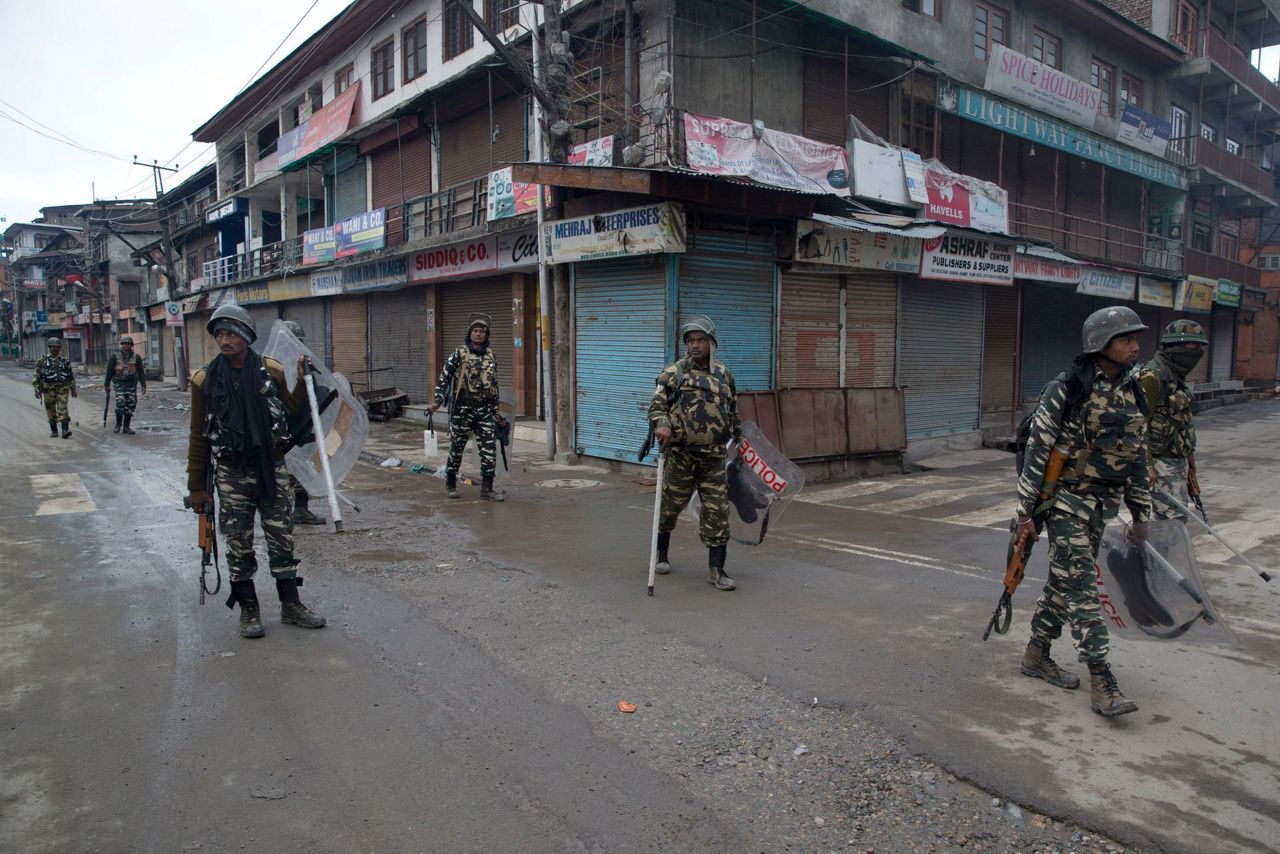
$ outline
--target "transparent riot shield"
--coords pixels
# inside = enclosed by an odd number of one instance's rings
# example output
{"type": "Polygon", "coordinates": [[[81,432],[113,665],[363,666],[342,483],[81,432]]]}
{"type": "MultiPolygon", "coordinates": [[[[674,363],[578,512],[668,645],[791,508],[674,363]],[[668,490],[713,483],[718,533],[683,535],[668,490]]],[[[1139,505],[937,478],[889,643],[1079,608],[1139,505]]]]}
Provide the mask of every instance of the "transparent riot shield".
{"type": "MultiPolygon", "coordinates": [[[[322,404],[321,423],[324,435],[323,449],[328,456],[335,487],[345,479],[359,458],[368,434],[368,418],[364,405],[353,393],[349,382],[343,375],[331,373],[320,359],[292,334],[279,320],[272,327],[267,345],[260,353],[280,362],[290,391],[300,382],[297,359],[301,355],[308,356],[315,368],[314,377],[318,400],[322,404]]],[[[330,493],[324,477],[319,455],[321,446],[315,441],[290,449],[285,459],[286,466],[307,492],[314,497],[326,496],[330,493]]]]}
{"type": "MultiPolygon", "coordinates": [[[[804,473],[768,441],[753,421],[744,421],[741,440],[731,445],[726,455],[726,471],[730,516],[730,537],[737,542],[752,546],[759,545],[804,485],[804,473]]],[[[689,504],[689,516],[696,521],[701,509],[700,496],[695,493],[689,504]]]]}
{"type": "Polygon", "coordinates": [[[1210,600],[1198,567],[1190,537],[1183,522],[1175,519],[1151,521],[1147,545],[1140,547],[1125,541],[1122,526],[1111,526],[1104,534],[1097,565],[1099,595],[1109,631],[1119,637],[1155,640],[1177,640],[1189,643],[1235,645],[1235,637],[1210,600]]]}

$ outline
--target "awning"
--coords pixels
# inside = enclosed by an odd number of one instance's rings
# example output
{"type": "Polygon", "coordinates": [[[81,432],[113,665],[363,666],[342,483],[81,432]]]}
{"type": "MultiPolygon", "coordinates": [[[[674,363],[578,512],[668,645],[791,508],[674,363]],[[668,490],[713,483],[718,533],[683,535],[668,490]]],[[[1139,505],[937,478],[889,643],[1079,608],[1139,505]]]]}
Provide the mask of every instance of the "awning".
{"type": "Polygon", "coordinates": [[[1070,264],[1083,265],[1085,262],[1061,253],[1050,247],[1031,245],[1020,245],[1017,249],[1018,253],[1027,255],[1043,260],[1061,264],[1070,264]]]}
{"type": "Polygon", "coordinates": [[[876,215],[866,218],[857,218],[841,217],[823,214],[814,214],[812,218],[831,226],[869,233],[889,234],[920,239],[932,239],[943,236],[948,230],[961,230],[919,221],[906,217],[887,215],[876,215]]]}
{"type": "Polygon", "coordinates": [[[182,309],[184,314],[191,313],[197,311],[200,303],[206,296],[203,294],[198,294],[184,299],[182,303],[182,309]]]}

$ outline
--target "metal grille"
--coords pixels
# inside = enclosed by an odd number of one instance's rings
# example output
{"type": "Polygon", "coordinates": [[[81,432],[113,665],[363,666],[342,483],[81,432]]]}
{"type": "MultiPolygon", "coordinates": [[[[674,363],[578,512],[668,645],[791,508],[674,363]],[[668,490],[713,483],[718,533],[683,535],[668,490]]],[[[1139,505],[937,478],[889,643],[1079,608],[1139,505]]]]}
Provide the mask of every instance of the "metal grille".
{"type": "Polygon", "coordinates": [[[898,289],[896,276],[886,273],[866,273],[846,276],[846,353],[845,387],[893,387],[895,382],[897,343],[898,289]]]}
{"type": "Polygon", "coordinates": [[[1015,407],[1015,352],[1017,332],[1017,290],[1012,287],[994,286],[984,288],[986,303],[982,381],[982,411],[987,412],[1009,412],[1015,407]]]}
{"type": "Polygon", "coordinates": [[[439,321],[442,336],[444,358],[465,342],[471,313],[483,313],[491,316],[490,345],[498,365],[500,391],[509,401],[513,387],[514,359],[514,337],[512,303],[512,285],[509,276],[445,284],[440,291],[441,317],[439,321]]]}
{"type": "Polygon", "coordinates": [[[983,288],[970,285],[950,285],[913,280],[901,290],[901,372],[905,393],[905,406],[908,439],[938,437],[973,431],[978,428],[979,417],[983,332],[983,288]]]}
{"type": "Polygon", "coordinates": [[[779,384],[780,388],[834,388],[840,384],[840,278],[839,274],[821,273],[793,269],[781,275],[780,299],[779,384]]]}
{"type": "Polygon", "coordinates": [[[427,312],[426,289],[422,287],[411,287],[399,291],[373,293],[369,299],[369,315],[371,334],[372,368],[379,369],[373,376],[373,381],[378,387],[395,386],[407,393],[412,403],[427,402],[435,379],[428,376],[427,312]]]}
{"type": "Polygon", "coordinates": [[[266,303],[246,306],[254,322],[256,329],[256,349],[260,350],[265,347],[270,336],[273,324],[279,317],[279,303],[266,303]]]}

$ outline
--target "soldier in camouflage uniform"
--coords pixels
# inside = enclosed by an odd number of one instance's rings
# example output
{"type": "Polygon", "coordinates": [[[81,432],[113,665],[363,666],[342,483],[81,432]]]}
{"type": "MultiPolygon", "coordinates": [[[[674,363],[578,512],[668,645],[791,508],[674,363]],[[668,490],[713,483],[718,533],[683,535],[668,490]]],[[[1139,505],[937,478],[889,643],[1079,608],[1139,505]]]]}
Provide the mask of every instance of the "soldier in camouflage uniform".
{"type": "Polygon", "coordinates": [[[217,342],[221,354],[192,376],[190,433],[187,468],[190,507],[200,508],[212,501],[206,479],[211,465],[218,497],[219,521],[229,567],[231,593],[226,606],[240,605],[239,634],[251,639],[264,635],[253,577],[257,569],[253,540],[254,511],[260,514],[267,547],[271,575],[275,578],[283,622],[310,628],[324,627],[325,619],[300,603],[292,525],[293,493],[284,457],[289,441],[289,420],[299,418],[307,404],[300,383],[288,397],[282,366],[273,359],[264,358],[251,348],[257,332],[251,315],[239,306],[229,305],[216,309],[207,327],[217,342]]]}
{"type": "MultiPolygon", "coordinates": [[[[309,495],[303,486],[290,474],[294,497],[294,506],[293,519],[294,525],[326,525],[326,520],[309,510],[309,495]]],[[[293,320],[284,320],[283,325],[302,343],[305,338],[305,333],[301,324],[293,320]]]]}
{"type": "Polygon", "coordinates": [[[32,384],[36,399],[43,399],[51,438],[58,436],[58,424],[61,423],[62,438],[69,438],[72,434],[68,409],[69,397],[78,397],[72,365],[69,360],[61,355],[62,341],[55,337],[47,340],[47,354],[37,359],[32,384]]]}
{"type": "Polygon", "coordinates": [[[135,431],[130,427],[133,414],[137,405],[137,394],[140,387],[141,394],[146,395],[146,378],[142,358],[134,352],[134,342],[131,336],[125,335],[119,339],[120,351],[112,354],[108,362],[104,378],[104,391],[108,392],[114,382],[116,389],[115,422],[114,432],[134,435],[135,431]]]}
{"type": "Polygon", "coordinates": [[[480,460],[482,481],[480,499],[501,502],[505,496],[493,488],[496,469],[496,427],[506,423],[499,411],[499,391],[496,360],[489,346],[490,319],[486,316],[478,315],[472,317],[465,342],[448,357],[441,371],[428,412],[433,414],[445,403],[451,388],[453,396],[449,399],[450,449],[446,467],[446,493],[449,498],[458,499],[457,476],[467,441],[474,435],[480,460]]]}
{"type": "Polygon", "coordinates": [[[1123,696],[1108,665],[1109,637],[1097,590],[1095,566],[1104,526],[1116,516],[1122,499],[1134,517],[1129,536],[1137,543],[1144,541],[1151,510],[1147,464],[1145,398],[1132,370],[1138,355],[1138,332],[1146,328],[1135,312],[1125,307],[1110,307],[1090,314],[1083,327],[1084,351],[1065,372],[1045,387],[1034,417],[1018,487],[1019,501],[1017,532],[1038,536],[1032,516],[1042,516],[1050,544],[1050,576],[1033,614],[1030,641],[1022,659],[1021,672],[1063,688],[1077,688],[1080,679],[1057,665],[1049,655],[1050,646],[1069,622],[1080,660],[1088,665],[1091,679],[1090,703],[1093,710],[1107,717],[1137,711],[1137,705],[1123,696]],[[1067,461],[1047,510],[1037,505],[1051,451],[1057,447],[1067,455],[1067,461]]]}
{"type": "MultiPolygon", "coordinates": [[[[1203,357],[1208,340],[1202,327],[1194,321],[1182,319],[1170,323],[1163,333],[1157,355],[1139,372],[1139,379],[1151,410],[1148,428],[1149,461],[1153,487],[1161,487],[1170,492],[1185,505],[1190,501],[1188,490],[1189,473],[1193,469],[1196,438],[1191,409],[1192,399],[1185,379],[1203,357]]],[[[1185,513],[1156,490],[1152,496],[1155,518],[1173,518],[1185,521],[1185,513]]]]}
{"type": "Polygon", "coordinates": [[[729,535],[729,508],[726,478],[726,443],[740,437],[742,426],[737,410],[736,387],[730,369],[713,359],[717,339],[713,321],[698,314],[682,325],[680,332],[687,351],[686,358],[666,368],[657,379],[655,392],[648,410],[648,419],[655,436],[667,457],[659,517],[658,550],[656,572],[666,574],[672,570],[668,556],[671,533],[696,488],[701,501],[699,532],[702,541],[709,549],[707,581],[723,591],[735,590],[735,583],[724,571],[729,535]]]}

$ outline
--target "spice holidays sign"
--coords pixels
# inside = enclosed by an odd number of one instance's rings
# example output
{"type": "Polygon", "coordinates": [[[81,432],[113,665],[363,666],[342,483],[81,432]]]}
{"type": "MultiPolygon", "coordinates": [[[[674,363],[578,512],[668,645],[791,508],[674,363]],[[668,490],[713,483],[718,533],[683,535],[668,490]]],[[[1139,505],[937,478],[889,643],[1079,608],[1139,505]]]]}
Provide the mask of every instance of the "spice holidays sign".
{"type": "Polygon", "coordinates": [[[1013,285],[1015,244],[997,239],[949,233],[937,238],[927,239],[923,242],[923,251],[920,275],[922,279],[1005,285],[1013,285]]]}
{"type": "Polygon", "coordinates": [[[543,254],[549,264],[586,261],[624,256],[685,251],[686,243],[685,213],[681,205],[666,202],[652,205],[546,223],[542,233],[543,254]]]}
{"type": "Polygon", "coordinates": [[[844,148],[798,136],[725,119],[685,112],[684,117],[687,162],[690,168],[705,173],[749,178],[761,184],[812,194],[850,195],[847,156],[844,148]]]}
{"type": "Polygon", "coordinates": [[[1042,63],[999,44],[993,44],[988,63],[985,89],[991,92],[1007,96],[1039,110],[1087,128],[1093,127],[1102,99],[1101,90],[1042,63]]]}

